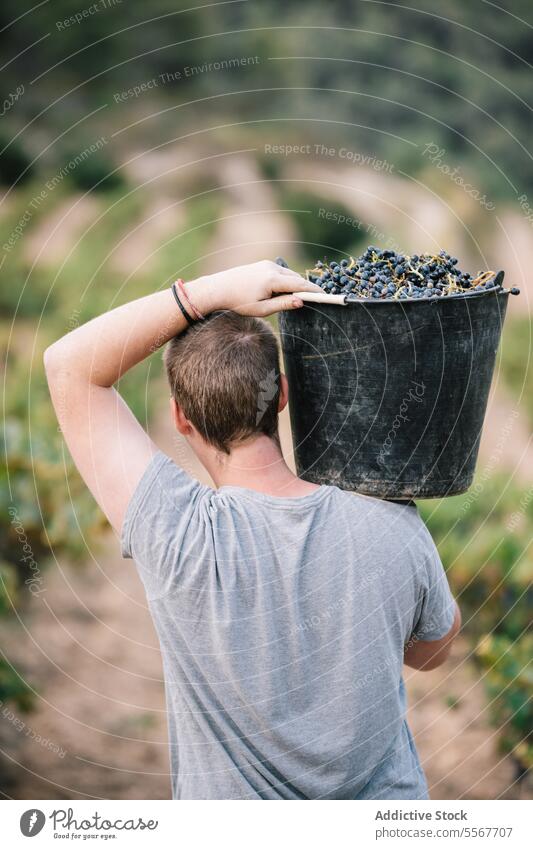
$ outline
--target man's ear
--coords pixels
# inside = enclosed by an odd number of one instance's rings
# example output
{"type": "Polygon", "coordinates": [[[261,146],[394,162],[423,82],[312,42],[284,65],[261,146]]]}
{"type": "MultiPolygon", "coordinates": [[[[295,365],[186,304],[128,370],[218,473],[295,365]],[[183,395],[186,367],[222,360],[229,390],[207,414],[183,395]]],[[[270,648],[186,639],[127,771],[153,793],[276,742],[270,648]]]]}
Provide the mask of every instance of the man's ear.
{"type": "Polygon", "coordinates": [[[170,406],[171,414],[174,425],[180,434],[184,436],[189,436],[192,432],[192,425],[186,417],[181,407],[172,396],[170,399],[170,406]]]}
{"type": "Polygon", "coordinates": [[[278,407],[278,412],[280,412],[287,406],[288,400],[288,382],[284,373],[280,373],[280,389],[278,407]]]}

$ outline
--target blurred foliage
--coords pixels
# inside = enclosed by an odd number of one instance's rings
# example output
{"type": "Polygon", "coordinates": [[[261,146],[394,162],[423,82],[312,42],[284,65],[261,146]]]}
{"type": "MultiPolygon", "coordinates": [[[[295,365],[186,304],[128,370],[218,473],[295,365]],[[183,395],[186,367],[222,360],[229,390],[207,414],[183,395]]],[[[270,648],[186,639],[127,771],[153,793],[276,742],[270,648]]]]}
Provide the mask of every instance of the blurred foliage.
{"type": "MultiPolygon", "coordinates": [[[[0,469],[0,554],[2,586],[0,597],[0,615],[4,616],[46,590],[45,568],[51,556],[78,558],[86,555],[88,537],[92,542],[105,526],[105,520],[77,473],[64,445],[49,399],[42,369],[24,344],[18,349],[12,348],[7,359],[6,388],[7,407],[0,439],[0,450],[4,459],[0,469]]],[[[0,668],[0,698],[24,694],[23,685],[4,663],[0,668]]]]}
{"type": "Polygon", "coordinates": [[[28,711],[33,707],[33,693],[31,689],[7,661],[0,657],[0,705],[10,702],[16,705],[23,712],[28,711]]]}
{"type": "Polygon", "coordinates": [[[202,259],[211,236],[215,229],[218,218],[221,211],[223,202],[220,192],[217,190],[213,192],[199,193],[198,197],[193,197],[181,206],[185,215],[186,223],[175,236],[167,239],[158,252],[156,259],[157,267],[156,274],[159,286],[170,285],[179,275],[185,278],[193,276],[196,272],[200,273],[202,259]]]}
{"type": "Polygon", "coordinates": [[[18,587],[18,583],[17,572],[13,565],[4,561],[0,560],[0,615],[4,615],[11,611],[11,605],[16,599],[16,595],[18,587]]]}
{"type": "MultiPolygon", "coordinates": [[[[37,229],[44,218],[52,214],[65,197],[64,191],[60,188],[47,196],[45,204],[36,201],[42,189],[42,182],[31,181],[10,194],[5,205],[8,209],[0,218],[0,244],[3,248],[4,260],[2,266],[3,283],[0,287],[0,318],[12,320],[16,316],[24,317],[39,315],[43,308],[46,297],[50,290],[51,281],[46,269],[42,269],[38,275],[31,276],[32,263],[26,252],[20,249],[27,234],[37,229]]],[[[54,306],[53,296],[49,304],[52,311],[54,306]]]]}
{"type": "Polygon", "coordinates": [[[33,168],[30,156],[18,139],[10,139],[6,137],[0,137],[0,185],[7,186],[11,186],[17,183],[21,185],[31,178],[33,168]]]}
{"type": "Polygon", "coordinates": [[[477,655],[486,674],[485,681],[490,702],[492,720],[500,732],[499,738],[502,750],[506,752],[511,752],[523,770],[532,769],[533,765],[533,633],[527,633],[520,640],[514,641],[505,636],[488,635],[481,640],[477,648],[477,655]]]}
{"type": "Polygon", "coordinates": [[[280,208],[288,212],[292,219],[299,239],[298,249],[310,266],[314,266],[317,260],[325,256],[358,254],[367,241],[368,237],[360,222],[342,202],[336,201],[334,211],[323,197],[304,190],[289,190],[283,189],[281,197],[280,208]]]}
{"type": "MultiPolygon", "coordinates": [[[[451,169],[459,165],[492,197],[533,192],[533,171],[527,148],[531,129],[533,41],[531,37],[532,11],[529,0],[514,0],[512,12],[494,5],[489,13],[483,0],[448,0],[443,10],[429,0],[417,0],[416,7],[393,3],[308,0],[221,3],[195,9],[185,0],[153,0],[149,8],[139,0],[113,4],[78,21],[67,20],[84,8],[67,0],[37,5],[30,14],[21,15],[18,0],[4,0],[0,12],[0,46],[10,61],[2,74],[6,95],[23,82],[26,92],[5,118],[15,128],[44,110],[38,126],[52,135],[69,128],[70,139],[86,140],[85,117],[105,105],[105,121],[124,126],[130,113],[154,115],[135,129],[138,138],[167,141],[179,114],[180,128],[201,117],[206,126],[257,121],[279,136],[297,119],[307,141],[349,140],[351,147],[394,162],[396,169],[412,172],[432,167],[422,153],[425,145],[432,142],[445,151],[445,160],[451,169]],[[249,64],[209,70],[209,63],[250,56],[249,64]],[[119,99],[122,93],[153,80],[151,89],[119,99]],[[171,108],[167,113],[153,109],[154,99],[171,108]],[[27,46],[39,42],[28,63],[27,46]]],[[[48,155],[61,160],[61,143],[53,145],[48,155]]]]}
{"type": "MultiPolygon", "coordinates": [[[[220,202],[216,192],[195,197],[183,204],[183,224],[175,235],[156,247],[155,268],[144,268],[124,280],[111,263],[117,244],[144,220],[146,198],[122,185],[111,188],[109,183],[98,196],[92,223],[88,225],[75,245],[51,267],[38,262],[35,266],[30,255],[18,250],[9,253],[3,269],[9,273],[10,285],[2,287],[0,301],[0,347],[4,354],[4,424],[0,437],[0,450],[4,459],[0,467],[0,617],[9,616],[11,611],[29,600],[32,590],[46,584],[45,569],[51,558],[67,558],[84,561],[88,548],[97,542],[107,522],[78,474],[63,441],[49,397],[42,364],[43,349],[55,339],[103,311],[164,286],[181,274],[193,275],[217,218],[220,202]]],[[[152,405],[151,383],[162,376],[159,352],[120,379],[119,390],[142,424],[148,428],[152,405]]],[[[0,221],[0,239],[5,242],[27,208],[33,209],[23,233],[25,242],[42,223],[43,207],[30,207],[38,189],[33,183],[16,192],[7,213],[0,221]]],[[[21,709],[29,705],[29,690],[6,660],[0,660],[0,701],[14,700],[21,709]]],[[[47,198],[46,211],[49,215],[67,198],[63,185],[47,198]]]]}
{"type": "Polygon", "coordinates": [[[85,192],[94,191],[105,192],[121,188],[125,181],[119,169],[103,152],[97,152],[80,159],[78,151],[67,151],[65,157],[68,162],[76,162],[75,166],[69,172],[69,180],[76,189],[85,192]]]}
{"type": "Polygon", "coordinates": [[[514,403],[524,407],[529,418],[529,422],[533,428],[533,364],[531,360],[531,353],[533,349],[533,330],[530,315],[519,318],[508,319],[504,332],[501,345],[501,371],[503,379],[512,394],[514,403]]]}
{"type": "MultiPolygon", "coordinates": [[[[6,560],[19,566],[21,579],[31,577],[21,561],[23,543],[29,545],[35,562],[40,563],[53,552],[74,557],[83,556],[87,545],[85,533],[90,535],[105,526],[105,522],[90,494],[75,471],[66,451],[63,459],[62,439],[52,415],[41,404],[38,422],[33,429],[16,418],[6,418],[4,434],[0,440],[0,448],[7,461],[2,471],[2,495],[0,501],[2,513],[2,531],[1,556],[6,560]],[[10,507],[14,511],[12,519],[8,511],[10,507]],[[15,526],[23,528],[17,535],[15,526]]],[[[32,395],[38,394],[33,386],[32,395]]]]}
{"type": "Polygon", "coordinates": [[[501,745],[505,751],[510,751],[524,769],[533,768],[533,651],[533,544],[530,536],[533,523],[533,499],[528,500],[520,490],[507,479],[496,477],[474,487],[466,494],[434,502],[419,502],[420,510],[436,542],[453,591],[458,599],[463,615],[463,628],[470,640],[484,671],[484,680],[491,703],[491,713],[497,727],[501,727],[501,745]]]}

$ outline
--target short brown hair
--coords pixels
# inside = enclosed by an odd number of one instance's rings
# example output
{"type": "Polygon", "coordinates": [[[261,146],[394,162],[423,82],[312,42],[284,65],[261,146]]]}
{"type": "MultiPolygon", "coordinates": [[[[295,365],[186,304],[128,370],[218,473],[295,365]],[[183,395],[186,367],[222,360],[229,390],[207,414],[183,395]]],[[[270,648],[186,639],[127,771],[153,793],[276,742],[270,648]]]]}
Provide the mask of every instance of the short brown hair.
{"type": "Polygon", "coordinates": [[[187,417],[206,441],[228,454],[232,446],[249,438],[255,434],[264,434],[277,440],[280,364],[277,342],[271,327],[261,319],[226,311],[211,314],[206,320],[195,324],[169,342],[164,353],[164,362],[173,396],[187,417]]]}

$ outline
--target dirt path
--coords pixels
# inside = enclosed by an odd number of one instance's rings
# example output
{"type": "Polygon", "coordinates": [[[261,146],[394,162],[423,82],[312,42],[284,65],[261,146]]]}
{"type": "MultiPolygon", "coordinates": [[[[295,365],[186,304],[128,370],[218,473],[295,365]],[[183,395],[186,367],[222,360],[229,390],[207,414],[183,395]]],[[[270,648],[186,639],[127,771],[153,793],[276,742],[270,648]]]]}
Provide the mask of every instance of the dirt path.
{"type": "Polygon", "coordinates": [[[458,639],[452,650],[451,657],[444,666],[429,672],[404,671],[409,703],[408,720],[415,739],[421,762],[428,779],[431,799],[464,799],[533,798],[533,782],[515,783],[515,771],[511,759],[498,751],[498,732],[489,722],[489,707],[483,683],[476,667],[471,661],[466,639],[458,639]]]}
{"type": "Polygon", "coordinates": [[[275,259],[283,250],[288,258],[293,250],[295,234],[291,221],[281,212],[277,211],[277,203],[270,186],[262,177],[253,158],[246,155],[224,157],[219,160],[218,178],[222,186],[226,186],[227,203],[220,217],[218,228],[206,258],[204,270],[209,273],[238,264],[243,264],[267,258],[275,259]]]}
{"type": "Polygon", "coordinates": [[[73,244],[81,237],[88,226],[94,222],[101,211],[101,203],[91,195],[79,196],[73,195],[62,203],[50,214],[45,217],[34,230],[29,233],[24,244],[24,255],[27,261],[31,263],[35,261],[42,265],[53,267],[59,266],[68,254],[73,244]]]}
{"type": "Polygon", "coordinates": [[[21,612],[22,626],[10,625],[3,641],[15,666],[37,689],[36,709],[26,717],[19,714],[12,722],[2,716],[0,735],[2,750],[9,753],[2,766],[4,794],[12,798],[167,798],[168,788],[162,674],[157,643],[134,566],[121,560],[115,540],[110,538],[102,545],[96,562],[78,566],[62,563],[59,569],[51,566],[46,574],[46,595],[21,612]],[[51,743],[42,744],[36,735],[51,743]],[[28,724],[18,730],[20,721],[28,724]]]}
{"type": "Polygon", "coordinates": [[[143,214],[142,220],[136,224],[120,243],[112,255],[111,264],[112,269],[122,275],[131,275],[140,270],[145,275],[157,261],[157,249],[165,240],[178,231],[184,220],[184,214],[182,209],[171,197],[159,196],[150,201],[143,214]]]}
{"type": "Polygon", "coordinates": [[[518,406],[503,385],[497,385],[493,390],[489,399],[480,447],[480,451],[477,469],[478,476],[506,473],[519,486],[528,487],[533,479],[533,437],[529,423],[529,416],[524,404],[518,406]]]}
{"type": "Polygon", "coordinates": [[[533,278],[530,270],[533,263],[533,227],[517,209],[509,209],[502,212],[500,220],[500,226],[491,249],[492,255],[506,271],[506,286],[517,286],[521,291],[521,296],[517,298],[510,298],[508,310],[511,317],[533,312],[533,278]]]}
{"type": "Polygon", "coordinates": [[[498,208],[493,212],[480,211],[475,201],[454,185],[441,184],[442,196],[437,194],[429,177],[427,187],[420,181],[408,180],[399,174],[314,161],[285,165],[284,176],[290,180],[301,181],[302,187],[321,195],[328,201],[328,209],[334,212],[341,197],[343,207],[347,207],[360,224],[360,232],[366,232],[369,243],[390,241],[390,247],[411,252],[429,251],[446,246],[459,256],[463,267],[474,271],[483,266],[506,271],[505,286],[517,286],[521,291],[521,298],[509,298],[509,316],[514,317],[533,312],[533,280],[530,270],[533,260],[533,228],[517,205],[498,208]],[[483,221],[490,230],[490,238],[478,232],[479,221],[483,221]]]}
{"type": "MultiPolygon", "coordinates": [[[[110,532],[81,565],[61,561],[58,567],[51,565],[45,573],[46,591],[39,599],[32,599],[20,614],[19,623],[1,621],[0,639],[16,669],[36,688],[35,710],[26,717],[17,712],[14,719],[3,715],[0,708],[0,748],[10,756],[2,760],[0,787],[10,798],[121,798],[126,799],[169,798],[169,789],[165,705],[161,662],[157,639],[134,562],[121,559],[117,538],[110,532]]],[[[181,438],[173,433],[165,418],[152,434],[162,449],[180,460],[189,473],[210,484],[209,478],[181,438]]]]}
{"type": "MultiPolygon", "coordinates": [[[[438,250],[443,244],[456,245],[462,235],[457,226],[457,220],[439,198],[413,182],[409,182],[399,174],[377,171],[336,163],[328,164],[318,161],[309,161],[295,164],[285,169],[287,179],[301,181],[301,187],[325,198],[328,210],[335,211],[340,201],[343,207],[350,210],[356,221],[360,222],[359,233],[366,233],[368,244],[379,242],[395,249],[413,253],[421,251],[421,245],[426,250],[438,250]]],[[[464,249],[459,255],[464,256],[464,249]]]]}

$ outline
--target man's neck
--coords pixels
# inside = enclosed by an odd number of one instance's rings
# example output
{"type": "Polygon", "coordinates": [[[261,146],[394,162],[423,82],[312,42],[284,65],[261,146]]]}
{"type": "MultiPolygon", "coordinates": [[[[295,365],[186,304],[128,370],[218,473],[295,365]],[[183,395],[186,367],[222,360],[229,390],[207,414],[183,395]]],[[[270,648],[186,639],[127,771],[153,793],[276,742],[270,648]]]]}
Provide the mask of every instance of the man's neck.
{"type": "Polygon", "coordinates": [[[240,487],[280,497],[295,497],[307,495],[319,487],[297,477],[286,464],[279,446],[274,440],[266,436],[260,436],[253,440],[233,448],[229,456],[224,456],[217,453],[210,456],[205,464],[217,487],[228,486],[240,487]]]}

